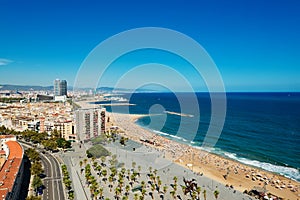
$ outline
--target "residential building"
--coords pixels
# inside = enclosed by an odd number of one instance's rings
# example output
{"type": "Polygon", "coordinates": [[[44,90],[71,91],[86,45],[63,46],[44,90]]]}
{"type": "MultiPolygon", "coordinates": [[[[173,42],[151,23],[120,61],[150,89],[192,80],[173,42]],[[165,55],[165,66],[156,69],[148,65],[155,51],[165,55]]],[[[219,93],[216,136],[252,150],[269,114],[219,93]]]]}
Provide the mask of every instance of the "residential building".
{"type": "Polygon", "coordinates": [[[22,146],[16,141],[16,137],[11,135],[0,135],[0,142],[1,146],[0,155],[0,195],[1,199],[10,200],[15,200],[19,199],[19,196],[22,183],[24,166],[23,162],[23,158],[24,152],[22,146]]]}
{"type": "Polygon", "coordinates": [[[92,108],[88,109],[79,109],[75,111],[76,132],[78,137],[79,137],[79,140],[87,140],[91,138],[96,137],[101,133],[104,133],[105,129],[105,108],[92,108]]]}

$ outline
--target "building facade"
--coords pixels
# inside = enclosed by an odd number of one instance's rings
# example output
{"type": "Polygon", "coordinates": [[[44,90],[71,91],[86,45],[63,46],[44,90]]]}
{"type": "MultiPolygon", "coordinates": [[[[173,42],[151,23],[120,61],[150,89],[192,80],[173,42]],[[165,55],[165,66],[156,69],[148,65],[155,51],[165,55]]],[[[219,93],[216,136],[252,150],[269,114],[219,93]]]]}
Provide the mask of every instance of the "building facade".
{"type": "Polygon", "coordinates": [[[79,109],[75,111],[75,120],[76,132],[79,140],[87,140],[91,138],[96,137],[100,134],[105,132],[105,109],[103,108],[93,108],[91,109],[79,109]]]}
{"type": "Polygon", "coordinates": [[[54,81],[54,96],[67,96],[67,81],[65,80],[61,80],[57,79],[55,80],[54,81]]]}

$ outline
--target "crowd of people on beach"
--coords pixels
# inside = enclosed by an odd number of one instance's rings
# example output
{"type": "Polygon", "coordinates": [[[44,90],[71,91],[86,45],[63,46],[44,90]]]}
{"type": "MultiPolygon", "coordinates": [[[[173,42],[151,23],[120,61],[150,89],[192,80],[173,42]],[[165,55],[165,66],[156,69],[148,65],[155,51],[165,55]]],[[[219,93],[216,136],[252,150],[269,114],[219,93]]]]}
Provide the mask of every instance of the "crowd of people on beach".
{"type": "Polygon", "coordinates": [[[246,183],[240,183],[236,185],[229,184],[233,187],[245,187],[257,185],[264,188],[268,185],[268,189],[287,190],[298,196],[300,185],[296,182],[281,176],[261,170],[256,168],[241,164],[235,161],[218,156],[190,146],[173,141],[142,128],[133,122],[140,116],[129,117],[122,114],[117,114],[113,113],[114,123],[120,127],[120,134],[125,136],[135,141],[142,142],[144,145],[153,147],[164,153],[164,157],[179,164],[189,167],[195,166],[195,169],[201,169],[201,173],[205,175],[205,167],[214,168],[220,175],[224,182],[228,181],[230,178],[235,177],[246,183]]]}

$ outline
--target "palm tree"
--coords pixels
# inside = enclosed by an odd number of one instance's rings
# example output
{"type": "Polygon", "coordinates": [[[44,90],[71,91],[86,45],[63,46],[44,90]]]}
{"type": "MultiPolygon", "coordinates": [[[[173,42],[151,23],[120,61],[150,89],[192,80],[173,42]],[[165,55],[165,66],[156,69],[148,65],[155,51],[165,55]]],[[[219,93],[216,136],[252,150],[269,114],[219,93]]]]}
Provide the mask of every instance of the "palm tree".
{"type": "Polygon", "coordinates": [[[81,159],[79,163],[81,169],[81,166],[82,168],[83,162],[81,159]]]}
{"type": "Polygon", "coordinates": [[[85,165],[86,165],[86,164],[88,160],[86,157],[83,161],[85,165]]]}
{"type": "Polygon", "coordinates": [[[206,190],[203,191],[204,200],[206,200],[206,190]]]}
{"type": "Polygon", "coordinates": [[[155,168],[153,172],[156,177],[158,170],[156,169],[155,168]]]}
{"type": "Polygon", "coordinates": [[[144,188],[145,186],[145,182],[143,181],[141,181],[141,187],[144,188]]]}
{"type": "Polygon", "coordinates": [[[103,196],[103,188],[101,188],[103,187],[99,188],[99,196],[101,200],[103,196]]]}
{"type": "Polygon", "coordinates": [[[127,184],[125,188],[126,194],[124,195],[128,196],[129,194],[130,186],[128,185],[127,184]]]}
{"type": "Polygon", "coordinates": [[[136,162],[133,161],[132,163],[132,167],[134,170],[136,166],[136,162]]]}
{"type": "Polygon", "coordinates": [[[102,164],[101,162],[102,166],[105,164],[106,158],[105,156],[101,156],[101,159],[100,157],[102,164]]]}
{"type": "Polygon", "coordinates": [[[117,199],[119,199],[119,195],[121,194],[121,188],[120,187],[116,187],[115,190],[115,194],[117,199]]]}
{"type": "Polygon", "coordinates": [[[175,175],[173,178],[174,182],[175,186],[176,184],[178,179],[175,175]]]}
{"type": "Polygon", "coordinates": [[[134,195],[134,200],[138,200],[138,194],[136,192],[134,195]]]}
{"type": "Polygon", "coordinates": [[[168,187],[165,185],[163,188],[164,195],[165,194],[166,194],[168,187]]]}
{"type": "Polygon", "coordinates": [[[123,167],[121,170],[122,176],[124,176],[126,172],[126,169],[123,167]]]}
{"type": "Polygon", "coordinates": [[[130,178],[130,173],[131,175],[130,169],[127,169],[127,180],[131,179],[130,178]]]}
{"type": "Polygon", "coordinates": [[[186,186],[182,185],[181,186],[183,193],[184,194],[186,195],[185,190],[186,190],[186,186]]]}
{"type": "Polygon", "coordinates": [[[175,194],[177,193],[173,190],[174,191],[170,191],[170,193],[173,198],[174,200],[175,198],[175,194]]]}
{"type": "Polygon", "coordinates": [[[112,187],[113,187],[112,183],[113,181],[113,177],[110,175],[108,179],[109,183],[109,186],[108,186],[110,189],[110,193],[112,191],[112,187]]]}
{"type": "Polygon", "coordinates": [[[98,172],[100,176],[100,172],[102,168],[100,165],[97,165],[95,169],[97,172],[98,170],[98,172]]]}
{"type": "Polygon", "coordinates": [[[75,198],[74,193],[74,191],[70,191],[69,194],[69,199],[72,200],[75,198]]]}
{"type": "Polygon", "coordinates": [[[95,200],[99,199],[98,198],[99,192],[100,194],[99,190],[95,190],[94,193],[95,200]]]}
{"type": "Polygon", "coordinates": [[[193,191],[192,194],[192,199],[195,200],[197,198],[197,194],[196,191],[193,191]]]}
{"type": "Polygon", "coordinates": [[[162,182],[158,177],[157,186],[158,186],[157,190],[158,188],[158,192],[160,192],[160,189],[162,182]]]}
{"type": "Polygon", "coordinates": [[[141,192],[142,194],[142,198],[144,198],[146,193],[146,190],[144,189],[143,188],[141,192]]]}
{"type": "Polygon", "coordinates": [[[102,172],[102,175],[105,177],[103,179],[106,184],[106,182],[107,170],[105,168],[102,172]]]}
{"type": "Polygon", "coordinates": [[[197,186],[196,191],[198,195],[198,199],[200,200],[201,188],[200,186],[197,186]]]}
{"type": "Polygon", "coordinates": [[[215,198],[218,199],[219,193],[219,191],[217,190],[215,190],[214,193],[215,198]]]}
{"type": "Polygon", "coordinates": [[[153,184],[151,184],[151,189],[153,193],[155,189],[155,185],[153,184]]]}
{"type": "Polygon", "coordinates": [[[141,168],[142,169],[140,165],[138,167],[138,171],[141,172],[141,168]]]}
{"type": "Polygon", "coordinates": [[[93,164],[94,170],[97,166],[99,164],[95,161],[94,160],[93,164]]]}

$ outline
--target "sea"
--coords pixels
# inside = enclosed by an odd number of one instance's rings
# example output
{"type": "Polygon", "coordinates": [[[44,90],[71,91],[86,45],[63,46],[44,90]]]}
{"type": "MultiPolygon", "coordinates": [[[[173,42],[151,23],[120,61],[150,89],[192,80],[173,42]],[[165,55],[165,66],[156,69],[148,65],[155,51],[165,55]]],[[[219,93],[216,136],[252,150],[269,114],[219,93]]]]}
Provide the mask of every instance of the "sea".
{"type": "MultiPolygon", "coordinates": [[[[280,174],[300,182],[300,93],[288,93],[284,92],[276,93],[226,93],[226,114],[223,128],[218,137],[211,145],[204,145],[204,140],[207,135],[208,128],[212,120],[212,103],[210,93],[158,93],[148,92],[146,93],[119,94],[122,100],[126,100],[133,105],[127,106],[106,106],[107,111],[112,112],[136,114],[152,114],[149,116],[141,118],[136,121],[137,124],[157,134],[170,139],[193,146],[224,157],[238,161],[245,164],[280,174]]],[[[96,104],[109,103],[107,101],[103,101],[96,104]]],[[[116,100],[109,102],[114,103],[116,100]]]]}

